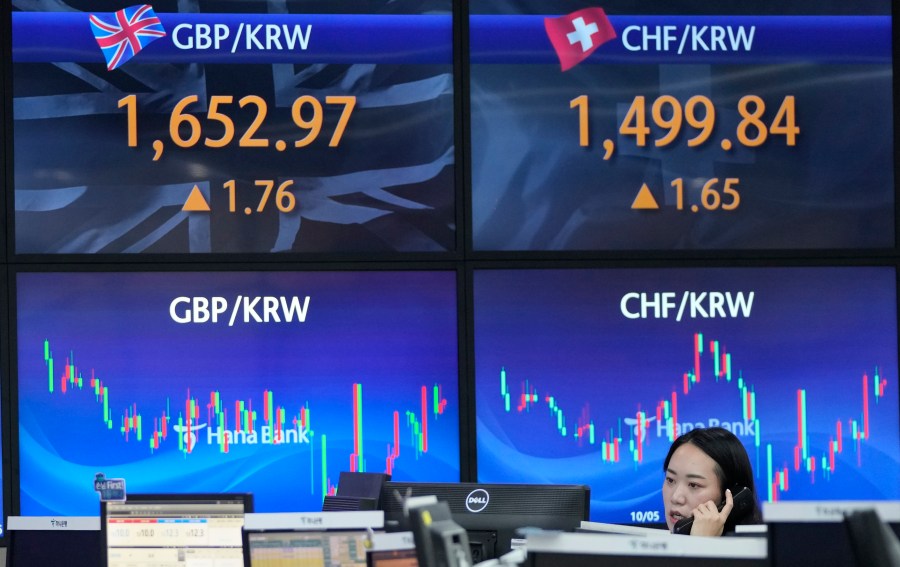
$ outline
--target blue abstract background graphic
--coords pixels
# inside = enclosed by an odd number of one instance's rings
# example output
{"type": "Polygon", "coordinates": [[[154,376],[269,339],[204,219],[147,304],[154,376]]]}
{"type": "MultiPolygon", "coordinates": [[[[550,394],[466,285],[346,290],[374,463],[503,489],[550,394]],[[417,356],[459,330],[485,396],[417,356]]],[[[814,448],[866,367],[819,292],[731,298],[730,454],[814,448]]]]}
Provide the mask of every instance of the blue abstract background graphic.
{"type": "MultiPolygon", "coordinates": [[[[16,252],[26,254],[256,253],[275,252],[354,253],[440,252],[455,249],[455,173],[452,31],[449,0],[346,2],[271,0],[252,2],[166,0],[153,3],[154,10],[163,22],[170,15],[191,19],[192,30],[221,23],[223,15],[284,26],[307,13],[320,18],[310,34],[308,51],[279,49],[263,50],[249,60],[227,53],[215,63],[203,63],[208,51],[195,41],[193,51],[173,48],[174,29],[110,73],[90,33],[88,14],[118,11],[122,4],[110,1],[75,1],[41,4],[13,1],[13,107],[16,252]],[[347,61],[347,53],[317,49],[319,35],[353,34],[353,18],[364,16],[375,29],[365,37],[393,36],[383,52],[369,49],[356,61],[347,61]],[[306,95],[324,104],[322,131],[306,148],[292,145],[308,133],[292,119],[292,104],[306,95]],[[170,130],[179,100],[196,95],[198,101],[181,111],[198,119],[202,135],[192,147],[177,147],[170,130]],[[44,55],[56,35],[28,35],[27,30],[61,22],[65,33],[80,37],[90,49],[44,55]],[[257,180],[290,181],[297,205],[282,213],[272,200],[259,212],[263,190],[254,185],[257,180]],[[223,137],[223,124],[208,118],[212,96],[233,96],[233,104],[219,108],[234,122],[234,140],[224,147],[208,147],[203,140],[223,137]],[[328,145],[341,113],[324,102],[330,96],[356,96],[356,104],[338,147],[328,145]],[[137,144],[128,146],[128,109],[119,102],[132,94],[136,99],[137,144]],[[181,210],[196,185],[209,205],[210,212],[181,210]],[[268,147],[241,147],[238,140],[263,116],[252,137],[268,140],[268,147]],[[445,55],[422,61],[418,35],[445,55]],[[74,12],[83,14],[84,34],[69,26],[74,12]],[[264,114],[256,104],[237,104],[248,95],[263,100],[264,114]],[[165,147],[158,161],[153,161],[157,139],[165,147]],[[169,61],[154,55],[178,51],[169,61]],[[224,185],[234,180],[234,198],[224,185]],[[405,26],[395,29],[393,17],[405,26]]],[[[328,45],[353,46],[330,38],[328,45]]],[[[179,136],[190,136],[183,121],[179,136]]]]}
{"type": "Polygon", "coordinates": [[[657,405],[677,394],[678,423],[687,427],[723,424],[743,440],[753,464],[758,495],[765,501],[774,472],[788,468],[788,489],[775,495],[780,500],[895,499],[900,495],[900,421],[898,417],[897,374],[896,274],[893,268],[850,268],[479,270],[474,273],[474,312],[478,478],[479,482],[584,483],[592,487],[591,517],[594,521],[630,523],[662,519],[662,463],[670,444],[669,427],[657,414],[657,405]],[[808,449],[816,462],[814,474],[794,469],[794,447],[798,441],[798,390],[806,390],[808,449]],[[862,375],[868,375],[869,439],[853,443],[851,422],[863,423],[862,375]],[[746,424],[738,382],[741,377],[754,394],[759,424],[746,424]],[[731,381],[714,375],[713,340],[731,357],[731,381]],[[684,393],[684,374],[695,371],[694,336],[703,334],[699,381],[684,393]],[[823,468],[839,420],[842,428],[843,447],[830,474],[823,468]],[[712,309],[712,292],[744,296],[743,307],[712,309]],[[635,420],[641,410],[649,421],[640,461],[637,456],[635,420]],[[618,461],[605,460],[601,442],[621,438],[618,461]],[[595,442],[576,435],[577,425],[586,420],[594,424],[595,442]],[[875,401],[874,375],[887,382],[883,397],[875,401]],[[507,410],[501,391],[501,373],[505,377],[512,402],[507,410]],[[521,393],[533,391],[537,398],[520,412],[521,393]],[[674,293],[674,307],[665,310],[663,293],[674,293]],[[685,293],[692,293],[679,317],[678,313],[685,293]],[[647,317],[639,316],[643,300],[647,317]]]}
{"type": "MultiPolygon", "coordinates": [[[[341,471],[350,470],[354,444],[354,384],[361,384],[362,453],[366,471],[383,472],[394,441],[394,410],[399,414],[399,455],[393,460],[393,477],[398,480],[457,481],[460,475],[455,272],[384,272],[24,273],[18,274],[18,365],[20,496],[22,515],[95,515],[99,510],[92,482],[96,473],[126,480],[129,492],[199,492],[244,491],[254,493],[257,511],[320,511],[324,487],[336,485],[341,471]],[[229,326],[237,297],[309,297],[305,321],[286,321],[281,309],[281,322],[245,320],[243,306],[229,326]],[[217,392],[228,411],[228,430],[235,430],[235,401],[253,404],[257,442],[234,434],[228,453],[221,452],[207,408],[211,392],[217,392]],[[265,391],[287,412],[287,429],[302,407],[308,410],[308,431],[282,444],[263,443],[265,391]],[[179,434],[173,428],[189,396],[199,403],[199,420],[194,422],[196,443],[190,452],[179,450],[179,434]],[[196,302],[171,304],[177,298],[226,298],[230,309],[215,322],[178,323],[173,317],[204,321],[203,310],[192,313],[196,302]],[[167,438],[155,451],[150,446],[155,419],[165,411],[172,417],[167,438]],[[103,406],[88,383],[93,376],[107,386],[112,427],[103,422],[103,406]],[[142,415],[143,439],[122,432],[123,418],[136,412],[142,415]],[[75,365],[84,378],[83,389],[61,386],[67,363],[75,365]],[[414,428],[427,422],[428,450],[418,449],[414,428]],[[436,385],[445,403],[441,414],[434,414],[432,393],[436,385]],[[54,359],[53,392],[44,352],[45,340],[54,359]],[[423,420],[422,387],[427,388],[428,414],[423,420]]],[[[262,319],[261,302],[255,312],[262,319]]]]}

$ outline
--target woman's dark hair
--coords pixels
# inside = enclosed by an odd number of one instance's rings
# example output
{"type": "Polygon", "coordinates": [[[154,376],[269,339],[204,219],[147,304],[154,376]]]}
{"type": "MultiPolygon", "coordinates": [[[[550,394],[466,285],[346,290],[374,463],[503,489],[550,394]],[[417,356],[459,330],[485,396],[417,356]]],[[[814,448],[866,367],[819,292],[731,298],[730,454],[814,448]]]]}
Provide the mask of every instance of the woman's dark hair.
{"type": "Polygon", "coordinates": [[[719,427],[693,429],[680,436],[673,442],[663,463],[664,472],[668,470],[669,463],[675,451],[684,444],[692,444],[701,450],[716,463],[715,472],[718,478],[722,492],[721,498],[724,502],[724,490],[730,489],[735,493],[735,486],[749,488],[753,496],[752,508],[747,515],[735,522],[730,517],[725,526],[725,531],[733,531],[735,524],[748,524],[761,523],[762,519],[755,488],[753,472],[749,457],[742,442],[729,430],[719,427]]]}

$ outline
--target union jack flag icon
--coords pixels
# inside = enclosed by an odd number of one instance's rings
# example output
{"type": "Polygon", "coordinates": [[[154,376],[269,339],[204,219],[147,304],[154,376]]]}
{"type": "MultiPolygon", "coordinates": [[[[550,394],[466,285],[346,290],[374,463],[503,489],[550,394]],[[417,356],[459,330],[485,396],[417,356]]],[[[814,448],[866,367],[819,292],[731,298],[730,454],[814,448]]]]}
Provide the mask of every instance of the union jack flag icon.
{"type": "Polygon", "coordinates": [[[160,38],[165,37],[166,33],[160,21],[150,5],[136,5],[118,11],[114,13],[101,15],[91,14],[89,18],[93,34],[105,57],[108,70],[114,70],[128,61],[149,44],[160,38]]]}

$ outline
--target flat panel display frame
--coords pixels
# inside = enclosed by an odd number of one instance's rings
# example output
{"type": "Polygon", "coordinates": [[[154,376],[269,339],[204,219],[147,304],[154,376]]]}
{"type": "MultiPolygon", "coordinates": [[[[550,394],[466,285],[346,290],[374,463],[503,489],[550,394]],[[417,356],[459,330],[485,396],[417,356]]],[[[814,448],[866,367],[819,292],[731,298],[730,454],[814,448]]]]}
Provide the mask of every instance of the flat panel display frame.
{"type": "Polygon", "coordinates": [[[599,264],[545,262],[477,263],[472,272],[472,356],[475,379],[477,482],[583,483],[591,486],[593,522],[663,525],[662,462],[673,436],[697,427],[724,426],[743,440],[753,467],[760,501],[811,499],[895,499],[900,465],[896,435],[900,394],[888,391],[897,362],[896,266],[891,262],[861,262],[833,265],[764,262],[722,265],[674,263],[666,267],[609,267],[599,264]],[[859,357],[873,359],[864,366],[859,357]]]}
{"type": "Polygon", "coordinates": [[[466,409],[458,406],[460,380],[457,269],[428,263],[416,269],[336,269],[332,266],[235,270],[233,266],[187,270],[174,266],[131,266],[127,271],[99,271],[96,266],[21,268],[11,277],[18,280],[16,383],[17,508],[23,516],[95,509],[94,474],[126,479],[129,490],[143,492],[209,492],[235,490],[253,492],[258,511],[320,510],[324,494],[335,493],[340,470],[381,471],[388,467],[395,478],[459,480],[468,444],[463,433],[466,409]],[[49,325],[59,331],[67,328],[68,339],[35,339],[49,325]],[[48,420],[62,420],[82,431],[80,436],[67,436],[62,422],[54,426],[48,420]],[[84,316],[98,324],[92,334],[77,330],[84,316]],[[266,324],[263,298],[275,297],[266,324]],[[225,300],[232,310],[212,317],[225,300]],[[41,375],[41,386],[26,381],[41,375]],[[135,376],[156,375],[154,380],[139,380],[135,376]],[[61,347],[74,339],[82,346],[61,347]],[[48,484],[46,474],[61,476],[48,484]],[[49,409],[60,403],[69,408],[49,409]]]}
{"type": "Polygon", "coordinates": [[[635,253],[655,256],[786,252],[817,256],[862,249],[882,254],[896,246],[896,167],[891,149],[895,144],[893,38],[890,1],[857,5],[800,1],[750,8],[739,2],[632,3],[625,1],[553,3],[541,0],[469,1],[467,57],[470,172],[470,246],[479,255],[509,254],[632,257],[635,253]],[[781,109],[783,118],[794,112],[797,135],[793,142],[770,128],[781,109]],[[568,44],[566,32],[575,34],[575,20],[591,32],[568,44]],[[840,122],[838,129],[860,143],[849,144],[828,134],[840,122]],[[761,129],[749,134],[747,116],[759,116],[761,129]],[[871,182],[864,189],[856,182],[855,172],[871,182]],[[844,91],[862,88],[858,97],[844,91]]]}
{"type": "Polygon", "coordinates": [[[87,257],[132,262],[187,255],[206,261],[266,255],[323,258],[338,256],[357,260],[453,256],[461,250],[461,225],[458,76],[454,45],[458,44],[454,3],[447,0],[362,1],[340,2],[288,0],[280,9],[256,2],[158,1],[135,17],[151,23],[142,48],[129,59],[114,63],[104,60],[102,28],[114,25],[121,2],[69,0],[54,11],[16,3],[11,9],[9,179],[15,194],[9,213],[12,254],[24,260],[48,256],[57,261],[80,261],[87,257]]]}

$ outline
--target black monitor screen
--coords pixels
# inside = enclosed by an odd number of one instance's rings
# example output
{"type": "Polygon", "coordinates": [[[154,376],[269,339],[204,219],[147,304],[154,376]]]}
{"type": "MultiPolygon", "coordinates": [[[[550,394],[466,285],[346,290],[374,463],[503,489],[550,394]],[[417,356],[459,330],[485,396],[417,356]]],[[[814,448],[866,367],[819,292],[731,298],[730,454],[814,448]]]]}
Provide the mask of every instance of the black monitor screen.
{"type": "Polygon", "coordinates": [[[95,474],[124,479],[129,492],[252,492],[260,512],[320,511],[325,495],[335,494],[341,471],[390,473],[394,478],[421,481],[459,480],[458,343],[455,271],[433,271],[201,272],[22,272],[17,275],[20,503],[22,515],[96,515],[95,474]]]}
{"type": "Polygon", "coordinates": [[[894,267],[856,267],[826,268],[738,268],[475,270],[474,277],[474,313],[478,480],[482,482],[585,483],[592,487],[591,521],[615,523],[663,523],[663,461],[675,436],[696,428],[718,426],[731,430],[743,443],[749,455],[760,500],[895,500],[900,498],[900,420],[898,416],[897,276],[894,267]]]}
{"type": "MultiPolygon", "coordinates": [[[[884,523],[884,529],[900,538],[900,501],[884,502],[842,501],[838,502],[818,501],[799,502],[782,502],[764,505],[763,511],[767,526],[770,558],[772,567],[790,567],[801,564],[816,565],[838,565],[842,567],[870,567],[870,562],[858,560],[846,517],[856,511],[875,511],[880,522],[884,523]]],[[[868,526],[863,539],[865,543],[874,544],[881,536],[874,529],[882,530],[881,526],[868,526]]]]}
{"type": "Polygon", "coordinates": [[[82,517],[62,516],[28,517],[10,517],[11,526],[8,535],[8,546],[6,550],[6,567],[28,567],[65,565],[67,567],[96,567],[102,564],[104,553],[101,542],[100,519],[95,515],[82,517]]]}

